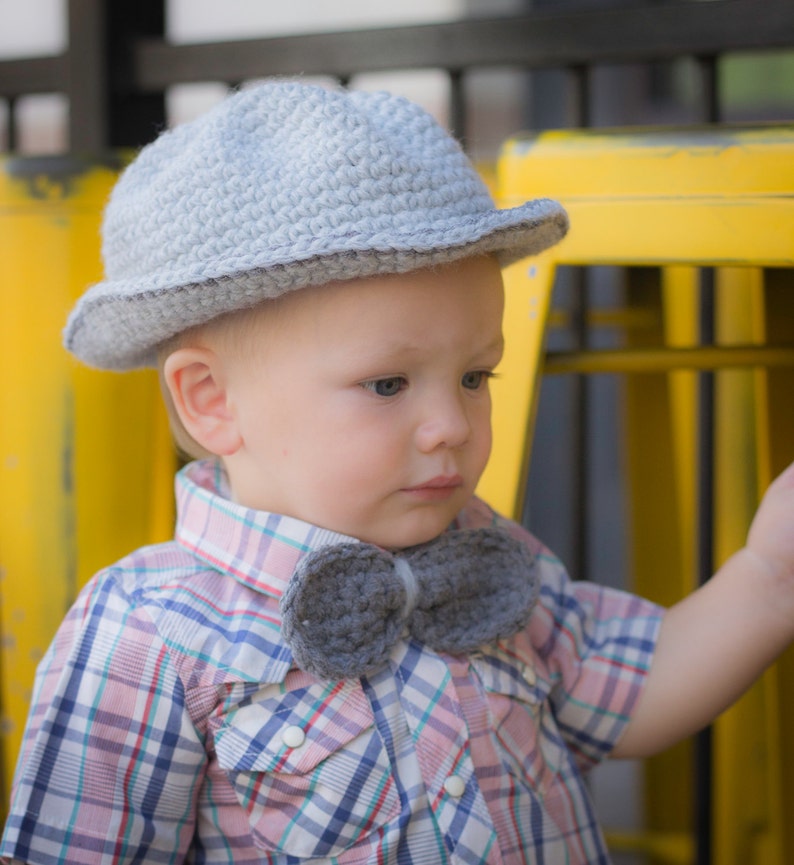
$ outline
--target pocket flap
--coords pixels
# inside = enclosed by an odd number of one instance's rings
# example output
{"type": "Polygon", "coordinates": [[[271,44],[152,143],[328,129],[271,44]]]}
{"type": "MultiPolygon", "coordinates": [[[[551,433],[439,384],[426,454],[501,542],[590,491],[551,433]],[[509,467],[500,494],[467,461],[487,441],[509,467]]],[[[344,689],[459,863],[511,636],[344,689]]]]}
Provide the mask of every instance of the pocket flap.
{"type": "Polygon", "coordinates": [[[227,771],[304,774],[310,772],[321,762],[373,726],[374,720],[370,705],[358,681],[331,683],[315,682],[285,691],[290,675],[284,685],[267,686],[225,714],[215,732],[215,749],[220,766],[227,771]]]}
{"type": "Polygon", "coordinates": [[[490,647],[472,658],[472,664],[487,691],[498,694],[535,706],[545,703],[548,699],[552,687],[551,678],[545,663],[535,654],[519,659],[496,647],[490,647]]]}

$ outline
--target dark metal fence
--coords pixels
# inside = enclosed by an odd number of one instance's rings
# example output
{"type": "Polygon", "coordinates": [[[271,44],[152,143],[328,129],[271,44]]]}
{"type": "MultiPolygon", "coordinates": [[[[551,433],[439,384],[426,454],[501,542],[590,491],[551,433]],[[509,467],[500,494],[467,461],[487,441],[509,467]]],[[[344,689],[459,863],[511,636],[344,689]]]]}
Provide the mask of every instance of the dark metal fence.
{"type": "Polygon", "coordinates": [[[564,1],[509,17],[474,17],[443,23],[185,45],[169,44],[164,37],[164,0],[115,0],[68,0],[68,47],[60,55],[0,61],[0,97],[10,101],[9,141],[14,149],[14,100],[31,93],[65,93],[69,102],[69,140],[72,151],[94,151],[110,146],[136,145],[151,139],[164,122],[164,92],[174,84],[215,80],[232,84],[275,74],[329,75],[345,81],[362,72],[430,68],[443,69],[450,75],[452,129],[462,136],[466,126],[466,76],[474,69],[501,67],[529,70],[564,69],[570,77],[574,94],[570,125],[589,125],[590,75],[598,65],[660,62],[692,57],[700,73],[700,121],[721,119],[720,64],[726,56],[740,52],[794,48],[794,5],[788,0],[690,0],[686,2],[652,2],[578,8],[564,1]]]}

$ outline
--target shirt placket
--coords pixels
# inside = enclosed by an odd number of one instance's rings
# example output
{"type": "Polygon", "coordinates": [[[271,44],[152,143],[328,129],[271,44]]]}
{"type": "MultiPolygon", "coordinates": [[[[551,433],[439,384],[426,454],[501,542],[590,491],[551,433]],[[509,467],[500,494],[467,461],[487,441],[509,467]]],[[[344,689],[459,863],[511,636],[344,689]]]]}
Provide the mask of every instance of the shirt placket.
{"type": "Polygon", "coordinates": [[[448,666],[440,656],[422,649],[417,643],[408,642],[399,644],[392,656],[393,668],[398,681],[401,706],[412,736],[431,811],[444,837],[451,863],[487,863],[491,865],[503,865],[493,823],[476,776],[469,744],[469,735],[448,666]]]}

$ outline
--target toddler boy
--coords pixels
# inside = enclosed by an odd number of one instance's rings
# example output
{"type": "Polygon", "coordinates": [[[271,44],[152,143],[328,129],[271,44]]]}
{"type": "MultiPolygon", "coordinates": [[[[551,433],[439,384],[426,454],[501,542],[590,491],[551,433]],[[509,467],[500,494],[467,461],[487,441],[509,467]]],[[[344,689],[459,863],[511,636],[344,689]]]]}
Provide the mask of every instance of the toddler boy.
{"type": "Polygon", "coordinates": [[[610,752],[627,757],[651,753],[696,730],[729,704],[790,641],[794,632],[794,471],[777,481],[764,500],[745,547],[700,591],[667,612],[639,598],[586,583],[573,583],[541,543],[472,496],[490,451],[489,380],[502,355],[502,267],[561,239],[567,222],[559,204],[541,200],[499,212],[458,147],[423,111],[399,98],[274,82],[237,93],[201,119],[166,133],[141,152],[114,189],[103,224],[106,279],[81,298],[66,327],[66,346],[89,364],[116,370],[157,363],[183,444],[207,458],[188,465],[177,478],[178,518],[174,542],[139,550],[88,582],[40,666],[0,854],[27,863],[376,863],[603,863],[609,861],[582,775],[610,752]]]}

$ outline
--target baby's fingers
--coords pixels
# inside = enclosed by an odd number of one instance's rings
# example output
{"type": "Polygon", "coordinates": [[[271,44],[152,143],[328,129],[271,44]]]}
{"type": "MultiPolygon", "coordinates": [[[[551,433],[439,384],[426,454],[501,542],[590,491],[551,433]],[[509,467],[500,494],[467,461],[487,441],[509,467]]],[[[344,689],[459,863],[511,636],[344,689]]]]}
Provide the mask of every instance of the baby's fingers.
{"type": "Polygon", "coordinates": [[[763,557],[771,568],[779,572],[794,574],[794,462],[771,483],[764,496],[752,523],[748,537],[747,546],[757,554],[763,557]]]}

